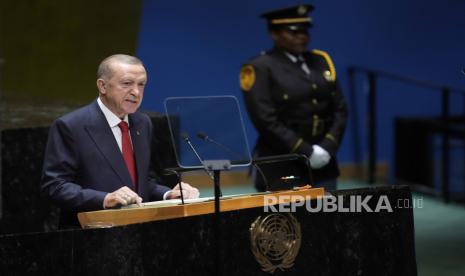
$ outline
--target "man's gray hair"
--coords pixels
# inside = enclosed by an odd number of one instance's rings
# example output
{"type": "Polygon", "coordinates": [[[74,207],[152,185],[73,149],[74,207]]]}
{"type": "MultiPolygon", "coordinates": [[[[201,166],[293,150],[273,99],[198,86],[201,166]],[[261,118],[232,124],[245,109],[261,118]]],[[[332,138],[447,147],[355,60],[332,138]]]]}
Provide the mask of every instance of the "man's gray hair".
{"type": "Polygon", "coordinates": [[[100,64],[97,71],[97,79],[102,78],[110,79],[111,78],[113,73],[111,68],[111,64],[114,62],[125,63],[123,64],[139,65],[139,64],[143,66],[143,65],[142,61],[138,58],[133,56],[122,54],[116,54],[108,57],[103,60],[100,64]]]}

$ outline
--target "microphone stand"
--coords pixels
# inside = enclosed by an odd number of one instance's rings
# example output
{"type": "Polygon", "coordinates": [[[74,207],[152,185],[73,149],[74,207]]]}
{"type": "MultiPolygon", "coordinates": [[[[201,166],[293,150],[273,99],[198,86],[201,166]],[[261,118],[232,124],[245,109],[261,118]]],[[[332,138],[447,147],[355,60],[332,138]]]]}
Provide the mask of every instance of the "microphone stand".
{"type": "MultiPolygon", "coordinates": [[[[211,173],[213,170],[214,192],[214,219],[213,228],[214,238],[213,247],[214,245],[213,251],[215,255],[215,271],[214,275],[221,275],[221,254],[220,254],[222,246],[221,245],[221,237],[220,224],[221,220],[220,203],[221,194],[220,183],[220,174],[222,170],[229,170],[231,166],[231,162],[228,160],[204,160],[206,161],[201,161],[206,171],[211,173]]],[[[176,174],[180,180],[179,172],[191,171],[195,169],[187,168],[168,168],[164,170],[167,172],[176,174]]]]}
{"type": "Polygon", "coordinates": [[[202,163],[206,172],[210,177],[213,181],[214,177],[211,172],[211,170],[207,169],[204,163],[204,162],[191,142],[189,137],[187,133],[184,133],[181,135],[183,140],[188,144],[190,148],[194,153],[197,158],[200,161],[201,165],[202,163]]]}
{"type": "Polygon", "coordinates": [[[220,172],[223,170],[228,170],[231,168],[231,164],[230,160],[206,160],[202,162],[204,166],[204,168],[208,171],[213,171],[214,190],[215,202],[215,213],[219,214],[220,212],[220,202],[219,200],[222,195],[220,185],[220,172]]]}
{"type": "Polygon", "coordinates": [[[222,250],[221,241],[221,236],[220,225],[221,221],[220,202],[221,193],[220,184],[220,174],[222,170],[228,170],[231,168],[231,164],[230,160],[205,160],[203,163],[206,170],[213,171],[214,189],[214,199],[215,197],[214,210],[215,210],[214,215],[215,220],[214,225],[215,240],[214,244],[215,262],[216,271],[215,275],[221,275],[221,248],[222,250]]]}
{"type": "Polygon", "coordinates": [[[221,220],[220,203],[220,199],[222,195],[220,185],[220,174],[222,170],[229,170],[231,167],[231,160],[202,160],[197,152],[195,148],[192,144],[187,133],[184,133],[180,135],[186,142],[194,153],[200,162],[202,163],[205,170],[212,177],[214,184],[214,243],[215,265],[216,271],[215,275],[221,275],[221,247],[221,235],[220,226],[221,220]],[[211,173],[211,172],[213,172],[213,177],[211,173]]]}
{"type": "Polygon", "coordinates": [[[181,175],[176,169],[171,168],[167,168],[166,170],[165,168],[165,172],[176,175],[177,182],[179,186],[180,190],[181,199],[181,203],[182,205],[186,204],[184,202],[183,192],[181,175]]]}

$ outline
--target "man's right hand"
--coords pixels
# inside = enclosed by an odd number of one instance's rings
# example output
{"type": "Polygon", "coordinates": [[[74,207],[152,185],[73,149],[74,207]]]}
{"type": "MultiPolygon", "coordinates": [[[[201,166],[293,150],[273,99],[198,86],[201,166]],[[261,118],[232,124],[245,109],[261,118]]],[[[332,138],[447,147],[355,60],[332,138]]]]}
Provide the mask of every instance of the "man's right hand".
{"type": "Polygon", "coordinates": [[[139,196],[127,186],[125,186],[111,193],[109,193],[105,196],[103,206],[105,209],[112,208],[118,206],[124,206],[135,203],[140,204],[142,203],[142,198],[139,196]]]}

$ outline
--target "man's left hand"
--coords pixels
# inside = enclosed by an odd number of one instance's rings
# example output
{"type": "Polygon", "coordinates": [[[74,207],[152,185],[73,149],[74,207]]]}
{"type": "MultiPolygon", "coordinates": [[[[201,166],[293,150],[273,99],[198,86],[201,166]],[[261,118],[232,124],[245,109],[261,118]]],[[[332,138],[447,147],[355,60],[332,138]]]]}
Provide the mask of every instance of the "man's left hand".
{"type": "MultiPolygon", "coordinates": [[[[189,199],[198,198],[199,196],[199,191],[197,188],[193,187],[187,183],[181,182],[183,195],[184,199],[189,199]]],[[[181,196],[180,188],[180,184],[178,183],[172,190],[167,193],[166,198],[167,199],[171,199],[180,198],[181,196]]]]}

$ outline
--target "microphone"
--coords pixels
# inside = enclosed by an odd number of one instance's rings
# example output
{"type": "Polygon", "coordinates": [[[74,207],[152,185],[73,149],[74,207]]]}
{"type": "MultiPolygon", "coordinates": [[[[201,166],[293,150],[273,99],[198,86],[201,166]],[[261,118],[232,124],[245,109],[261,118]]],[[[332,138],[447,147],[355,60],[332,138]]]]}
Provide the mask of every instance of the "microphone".
{"type": "MultiPolygon", "coordinates": [[[[188,134],[187,133],[183,133],[182,132],[181,137],[189,146],[192,151],[193,151],[195,155],[202,165],[204,164],[204,162],[191,142],[191,141],[188,134]]],[[[211,172],[204,168],[205,172],[209,175],[212,180],[214,179],[214,178],[211,172]]]]}
{"type": "Polygon", "coordinates": [[[212,143],[221,148],[232,155],[236,158],[242,158],[239,154],[232,150],[228,147],[221,143],[217,142],[217,141],[210,138],[206,133],[202,132],[198,132],[196,136],[202,140],[212,143]]]}
{"type": "MultiPolygon", "coordinates": [[[[241,156],[236,152],[230,149],[230,148],[219,142],[210,138],[206,133],[202,132],[197,132],[197,137],[205,141],[213,144],[217,146],[227,152],[231,154],[236,158],[238,158],[238,160],[234,163],[242,164],[240,163],[245,163],[250,162],[245,160],[241,160],[242,156],[241,156]]],[[[257,164],[258,163],[253,160],[252,161],[252,165],[257,171],[261,176],[264,182],[266,187],[269,187],[268,180],[262,170],[257,164]]],[[[250,170],[249,173],[250,175],[250,170]]]]}
{"type": "Polygon", "coordinates": [[[300,154],[292,153],[294,154],[287,154],[277,155],[267,156],[255,158],[253,159],[253,163],[258,164],[272,163],[284,161],[302,159],[306,159],[307,157],[306,155],[300,154]]]}
{"type": "MultiPolygon", "coordinates": [[[[273,163],[277,162],[293,160],[302,159],[306,159],[307,157],[306,155],[300,154],[292,153],[294,154],[286,154],[269,156],[259,157],[252,159],[252,164],[256,164],[273,163]]],[[[198,132],[197,137],[205,141],[212,143],[226,151],[232,155],[237,158],[243,158],[239,154],[223,144],[215,140],[210,138],[206,133],[202,132],[198,132]]],[[[240,159],[236,161],[244,164],[247,160],[240,160],[240,159]]]]}
{"type": "MultiPolygon", "coordinates": [[[[306,155],[293,153],[294,154],[287,154],[268,156],[253,158],[251,164],[257,171],[261,176],[264,181],[265,186],[270,189],[269,182],[267,178],[262,170],[258,164],[266,164],[279,162],[302,159],[308,162],[308,159],[306,155]]],[[[205,141],[213,144],[237,158],[239,159],[234,162],[239,164],[244,163],[250,162],[247,160],[241,160],[242,157],[239,154],[223,144],[215,140],[210,138],[205,132],[197,132],[197,137],[205,141]]],[[[306,162],[306,164],[309,170],[309,176],[312,181],[312,174],[310,168],[306,162]]]]}

